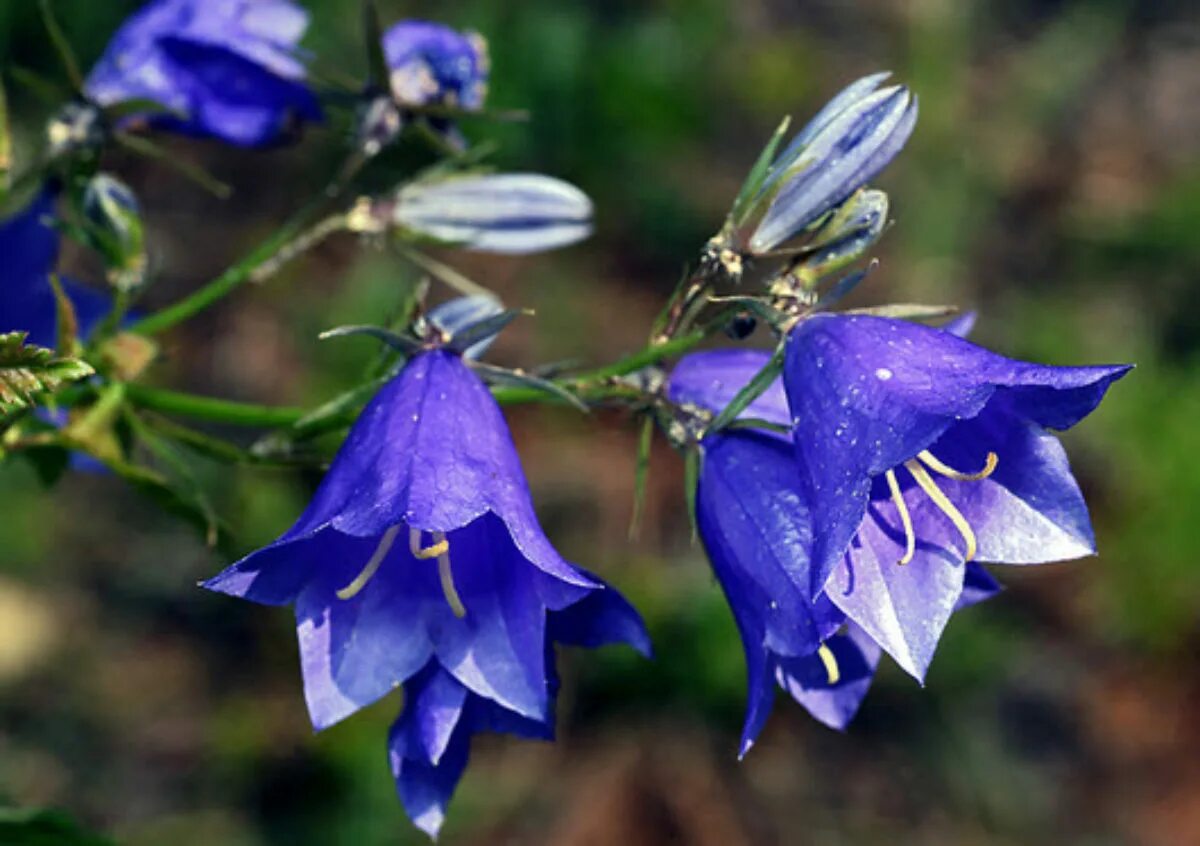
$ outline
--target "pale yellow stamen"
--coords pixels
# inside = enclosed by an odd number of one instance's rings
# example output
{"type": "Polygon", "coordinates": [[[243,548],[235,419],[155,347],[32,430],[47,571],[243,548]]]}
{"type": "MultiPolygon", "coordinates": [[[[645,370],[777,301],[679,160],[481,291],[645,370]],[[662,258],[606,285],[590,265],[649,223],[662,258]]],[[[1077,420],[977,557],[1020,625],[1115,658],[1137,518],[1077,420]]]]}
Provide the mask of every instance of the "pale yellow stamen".
{"type": "Polygon", "coordinates": [[[966,473],[950,467],[939,460],[927,449],[918,454],[917,458],[928,467],[941,475],[956,481],[978,481],[988,478],[995,470],[998,464],[998,455],[994,452],[988,452],[985,461],[985,466],[981,471],[974,473],[966,473]]]}
{"type": "Polygon", "coordinates": [[[938,486],[918,460],[912,459],[904,463],[916,482],[942,512],[949,518],[961,535],[966,545],[964,559],[968,562],[973,560],[977,551],[977,539],[969,523],[938,486]]]}
{"type": "Polygon", "coordinates": [[[441,586],[446,600],[455,616],[461,619],[466,616],[467,611],[457,591],[453,578],[449,556],[447,552],[442,552],[437,558],[441,586]]]}
{"type": "Polygon", "coordinates": [[[421,560],[434,559],[449,551],[449,543],[444,534],[437,532],[433,533],[436,542],[431,546],[423,548],[421,544],[421,530],[410,527],[410,550],[413,556],[421,560]]]}
{"type": "Polygon", "coordinates": [[[827,674],[829,685],[836,685],[840,680],[840,670],[834,654],[830,648],[823,642],[817,650],[817,654],[823,664],[827,674]]]}
{"type": "Polygon", "coordinates": [[[915,552],[916,539],[911,517],[905,502],[897,479],[894,470],[888,470],[885,475],[892,499],[898,512],[905,534],[905,540],[906,546],[904,555],[899,559],[898,564],[903,565],[907,564],[913,559],[915,552]]]}
{"type": "Polygon", "coordinates": [[[457,618],[464,618],[467,612],[454,583],[449,554],[450,544],[443,532],[432,532],[434,543],[428,547],[421,547],[421,530],[410,528],[410,550],[414,557],[423,560],[436,559],[442,591],[447,603],[457,618]]]}
{"type": "Polygon", "coordinates": [[[372,578],[383,562],[390,550],[400,529],[399,525],[390,528],[385,532],[373,554],[364,568],[355,578],[352,582],[336,592],[336,596],[342,600],[349,600],[358,594],[372,578]]]}

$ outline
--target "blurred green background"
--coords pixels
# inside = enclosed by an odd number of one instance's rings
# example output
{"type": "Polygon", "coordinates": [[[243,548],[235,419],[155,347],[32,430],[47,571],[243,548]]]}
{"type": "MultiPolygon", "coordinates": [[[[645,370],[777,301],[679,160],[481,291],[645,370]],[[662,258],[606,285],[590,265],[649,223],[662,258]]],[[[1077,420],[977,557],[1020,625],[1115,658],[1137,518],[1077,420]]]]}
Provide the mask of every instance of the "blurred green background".
{"type": "MultiPolygon", "coordinates": [[[[443,843],[1183,844],[1200,842],[1200,565],[1200,236],[1200,11],[1193,2],[874,0],[857,4],[771,0],[468,0],[381,3],[388,20],[420,15],[478,29],[490,39],[494,68],[490,104],[531,109],[527,124],[469,123],[469,137],[500,141],[499,163],[574,180],[597,200],[598,234],[584,246],[527,260],[451,256],[456,265],[537,314],[504,335],[493,357],[505,364],[608,359],[641,346],[655,309],[721,218],[760,145],[784,113],[803,119],[846,82],[882,66],[919,92],[922,116],[911,144],[880,182],[892,194],[894,224],[878,253],[883,262],[855,302],[942,301],[980,309],[979,340],[1008,354],[1061,364],[1137,361],[1097,414],[1065,439],[1094,514],[1100,558],[1000,574],[1010,591],[952,621],[924,690],[887,662],[851,731],[837,736],[782,696],[761,742],[741,765],[734,760],[745,692],[741,651],[731,619],[686,526],[677,459],[657,443],[641,539],[627,542],[636,437],[622,416],[525,407],[509,413],[547,532],[565,554],[617,583],[647,615],[659,656],[650,664],[620,650],[565,655],[559,743],[482,738],[452,808],[443,843]]],[[[110,478],[76,475],[48,492],[22,462],[0,465],[0,800],[23,806],[56,806],[129,846],[422,843],[394,799],[383,742],[397,703],[389,700],[314,738],[305,718],[290,615],[203,593],[193,584],[225,563],[185,528],[110,478]]],[[[330,242],[265,286],[242,292],[170,336],[152,380],[209,394],[264,402],[316,403],[346,388],[373,351],[363,342],[316,343],[321,328],[386,316],[412,274],[392,257],[347,238],[330,242]]],[[[256,154],[172,139],[173,149],[237,186],[234,200],[218,202],[161,167],[116,155],[107,164],[136,187],[148,214],[155,282],[145,306],[167,303],[219,273],[328,178],[344,135],[317,127],[295,148],[256,154]]],[[[199,465],[200,476],[247,551],[290,526],[316,481],[313,475],[199,465]]],[[[363,66],[353,0],[309,0],[317,76],[343,76],[363,66]]],[[[60,78],[32,0],[0,0],[0,63],[60,78]]],[[[86,66],[136,2],[56,0],[68,35],[86,66]]],[[[19,87],[11,93],[26,150],[52,105],[19,87]]],[[[67,250],[62,267],[86,277],[96,269],[78,250],[67,250]]]]}

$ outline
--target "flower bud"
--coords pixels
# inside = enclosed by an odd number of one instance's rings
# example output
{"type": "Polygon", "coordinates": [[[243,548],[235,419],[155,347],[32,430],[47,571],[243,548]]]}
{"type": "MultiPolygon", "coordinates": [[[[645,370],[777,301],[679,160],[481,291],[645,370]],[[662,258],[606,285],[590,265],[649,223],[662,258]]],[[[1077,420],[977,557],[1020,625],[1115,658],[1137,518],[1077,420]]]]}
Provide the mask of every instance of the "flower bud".
{"type": "MultiPolygon", "coordinates": [[[[792,141],[769,168],[746,213],[745,220],[758,223],[741,249],[752,254],[767,253],[797,236],[877,175],[903,147],[914,127],[917,115],[917,100],[905,86],[878,87],[888,74],[878,74],[856,81],[836,96],[792,141]]],[[[738,220],[739,236],[745,236],[738,220]]]]}
{"type": "Polygon", "coordinates": [[[109,283],[119,290],[127,291],[139,286],[144,281],[147,261],[144,231],[137,199],[125,184],[108,174],[99,173],[89,181],[84,191],[82,205],[88,235],[94,246],[102,255],[108,268],[109,283]]]}
{"type": "Polygon", "coordinates": [[[591,232],[592,204],[588,197],[573,185],[551,177],[534,174],[463,175],[438,181],[418,182],[407,185],[398,192],[391,217],[397,226],[418,236],[476,251],[506,254],[525,254],[566,246],[586,238],[591,232]]]}
{"type": "Polygon", "coordinates": [[[778,294],[780,282],[794,293],[812,291],[820,280],[842,269],[864,255],[880,237],[887,223],[888,197],[885,192],[873,189],[861,189],[835,209],[813,235],[804,252],[791,262],[772,288],[778,294]]]}

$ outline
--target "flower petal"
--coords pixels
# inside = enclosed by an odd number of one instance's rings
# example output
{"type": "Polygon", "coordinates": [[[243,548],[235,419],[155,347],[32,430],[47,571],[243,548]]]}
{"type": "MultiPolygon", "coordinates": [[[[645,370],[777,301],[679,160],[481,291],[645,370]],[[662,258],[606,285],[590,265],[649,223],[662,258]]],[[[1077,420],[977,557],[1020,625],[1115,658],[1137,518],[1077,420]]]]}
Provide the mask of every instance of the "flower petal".
{"type": "Polygon", "coordinates": [[[862,629],[850,623],[845,634],[837,635],[828,642],[839,667],[851,669],[837,685],[806,687],[795,682],[795,677],[785,673],[778,681],[817,720],[829,727],[840,731],[845,729],[857,713],[870,687],[882,653],[878,644],[862,629]]]}
{"type": "Polygon", "coordinates": [[[1128,371],[1127,367],[1050,367],[1007,359],[938,329],[893,319],[864,316],[818,315],[799,323],[788,338],[784,382],[793,416],[797,454],[802,464],[802,481],[813,508],[814,537],[813,556],[814,591],[820,587],[853,536],[865,512],[871,479],[929,447],[956,422],[975,417],[998,391],[1008,396],[1011,410],[1043,426],[1070,426],[1093,409],[1112,382],[1128,371]]]}
{"type": "MultiPolygon", "coordinates": [[[[693,404],[718,415],[770,360],[771,352],[763,349],[729,348],[691,353],[680,360],[671,373],[667,388],[669,400],[677,404],[693,404]]],[[[740,417],[761,419],[782,426],[790,426],[791,418],[781,380],[777,380],[747,407],[740,417]]]]}

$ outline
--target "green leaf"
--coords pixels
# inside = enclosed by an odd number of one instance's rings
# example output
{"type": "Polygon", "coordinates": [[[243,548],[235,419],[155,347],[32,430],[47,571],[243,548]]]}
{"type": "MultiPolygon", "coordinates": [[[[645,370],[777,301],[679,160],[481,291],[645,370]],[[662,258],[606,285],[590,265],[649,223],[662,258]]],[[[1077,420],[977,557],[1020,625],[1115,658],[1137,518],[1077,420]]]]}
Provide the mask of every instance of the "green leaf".
{"type": "Polygon", "coordinates": [[[6,193],[9,186],[9,175],[12,169],[12,146],[6,94],[1,80],[0,83],[0,194],[6,193]]]}
{"type": "Polygon", "coordinates": [[[689,519],[692,528],[693,542],[698,536],[698,525],[696,508],[698,485],[703,462],[703,449],[698,445],[686,453],[684,466],[685,474],[685,494],[689,519]]]}
{"type": "Polygon", "coordinates": [[[52,350],[25,343],[27,332],[11,332],[0,335],[0,412],[31,406],[35,395],[44,391],[53,391],[63,384],[93,375],[94,371],[86,362],[75,358],[59,358],[52,350]]]}
{"type": "Polygon", "coordinates": [[[648,476],[655,425],[654,417],[650,414],[646,414],[642,419],[639,434],[637,458],[635,467],[634,498],[628,534],[630,540],[635,540],[639,534],[645,499],[645,493],[648,476]]]}
{"type": "Polygon", "coordinates": [[[60,357],[78,357],[83,351],[78,339],[78,323],[73,303],[66,294],[57,275],[49,274],[49,280],[54,294],[56,305],[57,343],[57,352],[60,357]]]}
{"type": "Polygon", "coordinates": [[[760,191],[775,157],[778,148],[790,125],[791,118],[785,116],[763,149],[748,175],[734,203],[730,216],[735,224],[741,224],[748,213],[752,201],[760,191]]]}
{"type": "Polygon", "coordinates": [[[59,811],[35,809],[0,808],[0,842],[8,846],[114,846],[112,840],[84,831],[67,815],[59,811]]]}
{"type": "Polygon", "coordinates": [[[485,376],[492,383],[533,389],[560,399],[586,414],[591,410],[577,395],[558,383],[520,370],[511,370],[475,361],[470,363],[471,367],[485,376]]]}
{"type": "Polygon", "coordinates": [[[384,327],[369,325],[344,325],[320,332],[318,339],[325,340],[355,336],[367,336],[379,341],[394,349],[407,354],[413,354],[421,349],[421,342],[411,336],[398,333],[384,327]]]}
{"type": "Polygon", "coordinates": [[[756,399],[767,390],[782,371],[784,356],[784,346],[781,342],[764,366],[733,398],[708,427],[708,431],[718,431],[727,427],[756,399]]]}
{"type": "Polygon", "coordinates": [[[363,34],[368,62],[367,75],[367,90],[387,89],[389,85],[389,70],[383,48],[383,29],[376,0],[362,0],[363,34]]]}
{"type": "Polygon", "coordinates": [[[40,0],[39,7],[44,27],[61,62],[64,70],[73,90],[77,94],[82,94],[84,83],[84,79],[73,51],[68,40],[50,6],[50,0],[40,0]]]}

